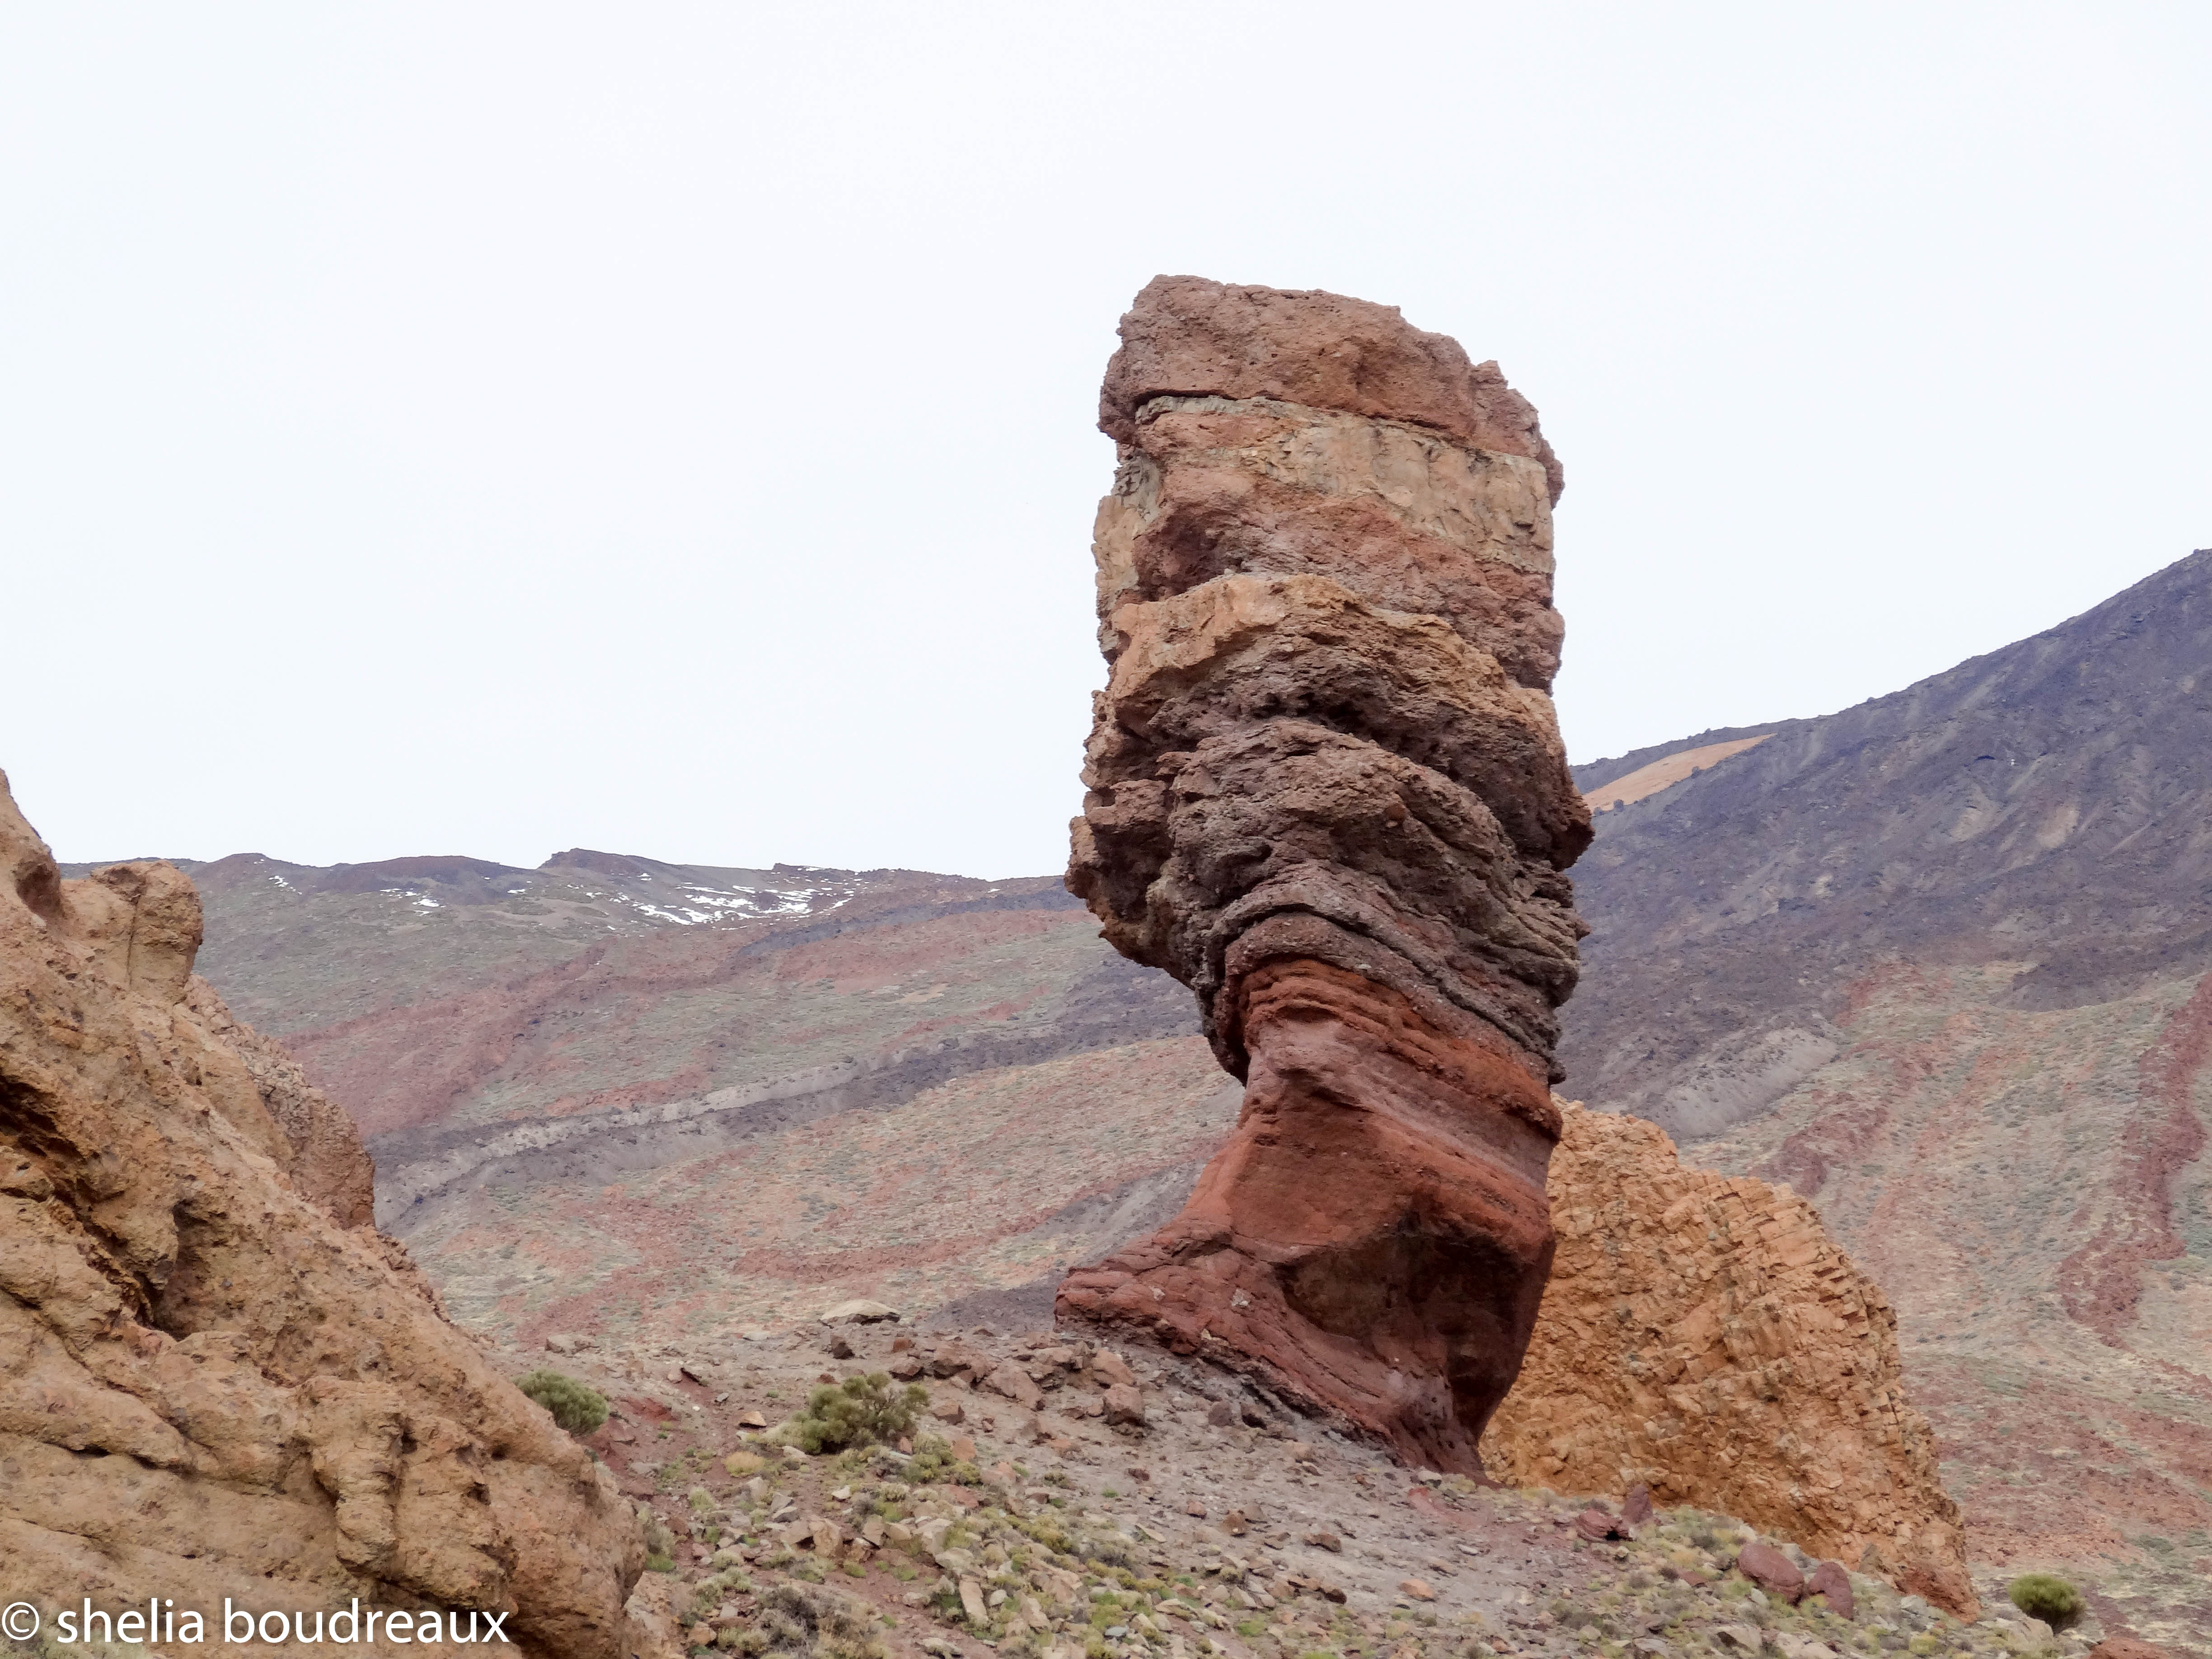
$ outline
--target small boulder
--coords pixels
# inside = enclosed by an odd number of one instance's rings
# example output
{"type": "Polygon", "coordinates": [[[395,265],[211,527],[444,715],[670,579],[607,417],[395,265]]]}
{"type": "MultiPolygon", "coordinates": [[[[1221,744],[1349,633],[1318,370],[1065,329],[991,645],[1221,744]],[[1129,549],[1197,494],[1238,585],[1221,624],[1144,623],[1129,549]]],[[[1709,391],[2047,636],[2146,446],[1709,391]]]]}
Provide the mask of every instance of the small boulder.
{"type": "Polygon", "coordinates": [[[1806,1591],[1805,1576],[1778,1548],[1755,1540],[1742,1547],[1735,1564],[1737,1570],[1769,1595],[1795,1604],[1806,1591]]]}
{"type": "Polygon", "coordinates": [[[950,1425],[960,1424],[965,1419],[964,1406],[957,1399],[945,1399],[934,1402],[930,1408],[932,1415],[939,1420],[950,1425]]]}
{"type": "Polygon", "coordinates": [[[1304,1534],[1302,1541],[1310,1547],[1339,1553],[1342,1552],[1343,1547],[1340,1538],[1336,1534],[1325,1531],[1316,1531],[1304,1534]]]}
{"type": "Polygon", "coordinates": [[[912,1381],[922,1374],[923,1366],[919,1358],[910,1352],[899,1353],[887,1366],[888,1373],[896,1379],[902,1381],[912,1381]]]}
{"type": "Polygon", "coordinates": [[[826,1347],[832,1357],[840,1359],[850,1359],[855,1357],[855,1350],[842,1330],[833,1330],[827,1341],[826,1347]]]}
{"type": "Polygon", "coordinates": [[[1000,1364],[983,1378],[981,1386],[1013,1401],[1025,1410],[1035,1411],[1042,1405],[1042,1392],[1021,1366],[1010,1360],[1000,1364]]]}
{"type": "Polygon", "coordinates": [[[1142,1396],[1133,1384],[1116,1383],[1106,1389],[1103,1397],[1104,1415],[1108,1424],[1142,1426],[1147,1422],[1142,1396]]]}
{"type": "Polygon", "coordinates": [[[1847,1620],[1855,1619],[1855,1599],[1848,1571],[1838,1563],[1832,1560],[1821,1560],[1817,1565],[1808,1580],[1806,1594],[1823,1596],[1830,1613],[1847,1620]]]}
{"type": "Polygon", "coordinates": [[[855,1299],[840,1303],[823,1311],[817,1317],[820,1323],[832,1326],[843,1324],[898,1322],[902,1316],[900,1311],[879,1302],[865,1299],[855,1299]]]}
{"type": "Polygon", "coordinates": [[[973,1577],[963,1577],[958,1581],[958,1595],[963,1613],[971,1625],[979,1627],[987,1626],[989,1621],[988,1610],[980,1585],[973,1577]]]}
{"type": "Polygon", "coordinates": [[[1437,1600],[1437,1591],[1425,1581],[1416,1577],[1408,1577],[1400,1581],[1397,1588],[1401,1594],[1417,1601],[1428,1602],[1437,1600]]]}
{"type": "Polygon", "coordinates": [[[1757,1656],[1761,1652],[1765,1638],[1758,1626],[1742,1624],[1724,1624],[1716,1627],[1711,1633],[1717,1645],[1725,1650],[1731,1650],[1747,1656],[1757,1656]]]}
{"type": "Polygon", "coordinates": [[[1601,1509],[1592,1506],[1577,1516],[1573,1524],[1577,1534],[1592,1541],[1626,1540],[1633,1536],[1633,1529],[1601,1509]]]}
{"type": "Polygon", "coordinates": [[[1101,1350],[1092,1355],[1090,1366],[1094,1376],[1109,1386],[1118,1385],[1134,1388],[1137,1380],[1132,1369],[1121,1357],[1109,1350],[1101,1350]]]}
{"type": "Polygon", "coordinates": [[[1224,1428],[1234,1426],[1237,1422],[1237,1414],[1234,1409],[1228,1402],[1218,1401],[1212,1403],[1207,1411],[1206,1420],[1211,1426],[1224,1428]]]}
{"type": "Polygon", "coordinates": [[[992,1355],[956,1338],[940,1345],[933,1353],[927,1364],[927,1369],[933,1376],[949,1377],[965,1373],[972,1379],[988,1376],[995,1370],[998,1363],[992,1355]]]}
{"type": "Polygon", "coordinates": [[[1640,1528],[1650,1523],[1655,1518],[1655,1509],[1648,1486],[1639,1483],[1629,1490],[1621,1506],[1621,1519],[1632,1526],[1640,1528]]]}
{"type": "Polygon", "coordinates": [[[2159,1645],[2136,1638],[2125,1637],[2111,1637],[2089,1650],[2087,1659],[2171,1659],[2168,1650],[2159,1645]]]}
{"type": "Polygon", "coordinates": [[[589,1336],[577,1334],[550,1334],[544,1339],[544,1347],[547,1352],[562,1356],[570,1356],[595,1348],[597,1345],[595,1340],[589,1336]]]}

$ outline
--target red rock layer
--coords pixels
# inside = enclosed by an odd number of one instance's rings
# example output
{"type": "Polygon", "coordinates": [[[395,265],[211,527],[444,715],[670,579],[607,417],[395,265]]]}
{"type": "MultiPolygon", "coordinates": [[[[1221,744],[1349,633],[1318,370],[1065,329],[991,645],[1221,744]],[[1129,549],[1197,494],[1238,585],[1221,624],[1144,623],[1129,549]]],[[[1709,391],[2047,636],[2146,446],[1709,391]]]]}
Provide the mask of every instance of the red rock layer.
{"type": "Polygon", "coordinates": [[[1314,1407],[1383,1431],[1407,1459],[1444,1469],[1475,1467],[1478,1427],[1512,1382],[1553,1253],[1540,1176],[1558,1121],[1544,1090],[1512,1060],[1433,1027],[1396,994],[1319,962],[1275,958],[1242,980],[1243,1031],[1253,1057],[1238,1131],[1204,1173],[1187,1209],[1161,1233],[1066,1279],[1059,1302],[1063,1316],[1146,1327],[1176,1349],[1241,1368],[1255,1362],[1314,1407]]]}
{"type": "Polygon", "coordinates": [[[1115,489],[1101,506],[1095,545],[1108,689],[1098,697],[1069,878],[1117,948],[1192,987],[1217,1055],[1249,1087],[1242,1121],[1182,1217],[1157,1237],[1069,1279],[1059,1303],[1063,1318],[1142,1325],[1171,1343],[1267,1373],[1276,1387],[1441,1468],[1474,1469],[1476,1437],[1516,1371],[1550,1259],[1542,1179],[1554,1123],[1545,1091],[1579,929],[1563,872],[1589,840],[1589,814],[1567,772],[1548,692],[1562,629],[1551,604],[1550,511],[1559,471],[1527,403],[1450,341],[1411,329],[1394,310],[1340,297],[1158,278],[1139,296],[1105,380],[1101,424],[1121,446],[1115,489]]]}

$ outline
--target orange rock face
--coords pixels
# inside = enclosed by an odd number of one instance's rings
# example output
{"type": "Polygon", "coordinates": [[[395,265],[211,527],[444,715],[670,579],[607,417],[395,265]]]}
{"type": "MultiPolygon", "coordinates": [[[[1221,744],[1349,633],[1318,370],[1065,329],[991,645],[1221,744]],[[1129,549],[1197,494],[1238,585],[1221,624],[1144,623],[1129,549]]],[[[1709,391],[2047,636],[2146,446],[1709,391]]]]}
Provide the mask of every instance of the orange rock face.
{"type": "Polygon", "coordinates": [[[1068,880],[1124,955],[1170,971],[1197,993],[1206,1032],[1223,1065],[1248,1085],[1240,1123],[1181,1217],[1158,1235],[1066,1281],[1061,1318],[1121,1326],[1265,1376],[1274,1388],[1441,1468],[1474,1470],[1479,1432],[1516,1371],[1551,1255],[1542,1182],[1557,1121],[1546,1089],[1579,929],[1563,872],[1589,839],[1589,814],[1568,774],[1548,694],[1562,630],[1551,603],[1550,510],[1559,471],[1531,410],[1496,371],[1382,307],[1340,297],[1158,278],[1139,296],[1105,380],[1101,424],[1121,445],[1115,489],[1101,506],[1094,548],[1109,688],[1098,697],[1068,880]]]}
{"type": "Polygon", "coordinates": [[[460,1608],[506,1614],[506,1630],[530,1654],[617,1659],[635,1650],[622,1609],[644,1562],[640,1528],[608,1475],[450,1323],[401,1249],[367,1224],[370,1166],[350,1126],[273,1046],[235,1023],[191,969],[200,939],[199,902],[189,880],[164,863],[129,864],[66,883],[0,782],[0,1549],[10,1593],[46,1610],[87,1597],[108,1610],[159,1596],[218,1617],[224,1596],[258,1611],[460,1608]]]}
{"type": "Polygon", "coordinates": [[[1882,1575],[1965,1617],[1975,1613],[1958,1509],[1939,1482],[1933,1434],[1904,1394],[1894,1314],[1881,1291],[1830,1239],[1813,1208],[1786,1189],[1680,1166],[1671,1142],[1654,1124],[1568,1105],[1548,1181],[1558,1258],[1518,1381],[1481,1442],[1486,1465],[1498,1480],[1573,1492],[1615,1493],[1642,1482],[1662,1504],[1691,1504],[1741,1517],[1820,1554],[1882,1575]]]}

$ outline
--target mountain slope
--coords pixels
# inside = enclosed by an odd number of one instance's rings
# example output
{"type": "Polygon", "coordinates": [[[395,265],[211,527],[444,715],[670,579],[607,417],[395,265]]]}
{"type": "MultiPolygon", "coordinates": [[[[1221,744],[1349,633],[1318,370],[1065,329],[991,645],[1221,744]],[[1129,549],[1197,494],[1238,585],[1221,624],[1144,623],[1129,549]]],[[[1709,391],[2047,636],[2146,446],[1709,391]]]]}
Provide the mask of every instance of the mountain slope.
{"type": "Polygon", "coordinates": [[[1066,1265],[1098,1255],[1172,1213],[1235,1113],[1237,1092],[1200,1039],[1188,993],[1116,956],[1055,878],[1000,882],[899,871],[729,870],[576,850],[531,872],[465,858],[414,858],[321,870],[247,854],[190,866],[208,911],[204,968],[246,1016],[277,1035],[361,1124],[377,1163],[377,1219],[409,1243],[473,1328],[531,1339],[568,1325],[647,1340],[791,1318],[849,1296],[1041,1316],[1066,1265]]]}
{"type": "Polygon", "coordinates": [[[2212,550],[2194,554],[2080,617],[1899,692],[1824,718],[1717,732],[1577,770],[1579,786],[1591,793],[1672,750],[1764,734],[1765,740],[1666,790],[1601,814],[1597,842],[1574,871],[1578,901],[1594,927],[1563,1050],[1576,1089],[1653,1119],[1677,1135],[1710,1133],[1775,1099],[1784,1079],[1826,1044],[1838,993],[1864,965],[1899,954],[1954,963],[2016,963],[2007,1005],[2021,1008],[2072,1006],[2153,976],[2201,971],[2212,953],[2212,550]]]}
{"type": "Polygon", "coordinates": [[[1562,1048],[1572,1094],[1660,1121],[1699,1164],[1785,1182],[1807,1198],[1898,1305],[1914,1395],[1933,1419],[1978,1558],[2084,1561],[2212,1627],[2212,1604],[2192,1564],[2212,1562],[2212,1194],[2200,1157],[2212,1099],[2212,552],[2197,552],[2077,618],[1898,693],[1822,718],[1707,733],[1577,770],[1593,794],[1674,753],[1762,736],[1691,776],[1597,815],[1597,841],[1575,872],[1579,907],[1594,928],[1562,1048]]]}

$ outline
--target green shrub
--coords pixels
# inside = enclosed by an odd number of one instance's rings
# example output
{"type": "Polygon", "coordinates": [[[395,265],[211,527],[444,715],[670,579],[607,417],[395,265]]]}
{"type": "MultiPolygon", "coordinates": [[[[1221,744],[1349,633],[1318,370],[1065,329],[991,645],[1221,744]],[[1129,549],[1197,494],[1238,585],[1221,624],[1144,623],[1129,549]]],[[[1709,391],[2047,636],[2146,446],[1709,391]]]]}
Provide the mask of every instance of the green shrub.
{"type": "Polygon", "coordinates": [[[887,1373],[848,1377],[842,1385],[824,1385],[814,1390],[805,1413],[789,1424],[789,1437],[805,1452],[818,1455],[897,1438],[911,1427],[918,1412],[927,1405],[927,1391],[916,1384],[895,1391],[887,1373]]]}
{"type": "Polygon", "coordinates": [[[581,1382],[550,1369],[540,1368],[521,1379],[518,1385],[523,1394],[548,1410],[559,1426],[573,1435],[587,1435],[605,1423],[610,1411],[605,1396],[581,1382]]]}
{"type": "Polygon", "coordinates": [[[2055,1632],[2063,1632],[2079,1621],[2085,1609],[2081,1594],[2067,1580],[2049,1573],[2029,1573],[2014,1579],[2008,1588],[2008,1598],[2021,1611],[2047,1624],[2055,1632]]]}

